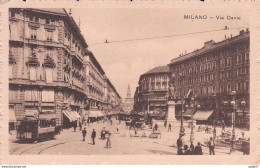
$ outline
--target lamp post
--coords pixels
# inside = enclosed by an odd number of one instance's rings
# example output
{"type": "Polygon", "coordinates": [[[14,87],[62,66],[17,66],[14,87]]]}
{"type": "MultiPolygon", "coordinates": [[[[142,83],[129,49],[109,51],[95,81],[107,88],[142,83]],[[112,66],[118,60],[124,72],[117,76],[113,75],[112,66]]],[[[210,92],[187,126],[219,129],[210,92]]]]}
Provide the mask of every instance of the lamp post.
{"type": "Polygon", "coordinates": [[[181,137],[185,135],[183,124],[183,117],[184,109],[183,104],[184,106],[183,98],[183,96],[181,100],[182,105],[181,116],[181,123],[179,136],[181,137]]]}
{"type": "MultiPolygon", "coordinates": [[[[194,97],[192,97],[191,100],[190,107],[192,111],[191,116],[191,129],[190,138],[190,142],[193,143],[194,139],[194,131],[193,118],[193,114],[195,110],[194,99],[194,97]]],[[[186,108],[189,108],[189,105],[186,105],[186,108]]],[[[200,108],[200,105],[197,105],[198,108],[200,108]]]]}
{"type": "MultiPolygon", "coordinates": [[[[233,150],[234,152],[235,137],[235,122],[236,106],[236,99],[235,101],[236,97],[236,91],[232,91],[230,94],[230,95],[232,98],[231,102],[230,103],[231,107],[232,105],[232,121],[231,119],[232,123],[232,134],[231,145],[230,154],[233,150]]],[[[229,102],[226,100],[222,103],[224,103],[224,105],[228,105],[229,102]]]]}
{"type": "Polygon", "coordinates": [[[243,126],[244,124],[245,112],[245,108],[244,110],[246,103],[244,99],[241,101],[241,104],[243,107],[242,122],[243,126]]]}

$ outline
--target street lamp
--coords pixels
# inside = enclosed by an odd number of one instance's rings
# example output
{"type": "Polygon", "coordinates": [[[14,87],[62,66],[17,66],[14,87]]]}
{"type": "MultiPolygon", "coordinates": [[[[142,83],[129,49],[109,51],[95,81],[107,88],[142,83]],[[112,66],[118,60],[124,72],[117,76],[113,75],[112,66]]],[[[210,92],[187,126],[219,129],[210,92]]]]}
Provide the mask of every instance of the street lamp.
{"type": "MultiPolygon", "coordinates": [[[[192,111],[191,112],[191,127],[190,140],[191,144],[194,140],[194,132],[193,127],[194,129],[193,122],[193,114],[195,109],[193,108],[195,107],[194,102],[194,97],[193,98],[192,96],[191,101],[189,106],[188,104],[184,107],[189,108],[190,107],[192,111]]],[[[200,105],[197,106],[200,107],[200,105]]]]}
{"type": "Polygon", "coordinates": [[[245,112],[244,113],[245,109],[244,110],[246,103],[244,99],[241,101],[241,105],[243,106],[243,111],[242,120],[242,124],[244,124],[245,112]]]}
{"type": "Polygon", "coordinates": [[[232,107],[232,138],[231,145],[230,154],[233,150],[234,152],[235,137],[235,118],[236,104],[235,100],[236,92],[237,91],[232,91],[231,93],[232,99],[231,103],[232,107]]]}
{"type": "Polygon", "coordinates": [[[185,131],[183,125],[183,117],[184,109],[183,104],[184,106],[183,98],[183,96],[181,100],[182,105],[181,116],[181,120],[180,133],[179,134],[180,138],[185,135],[185,131]]]}

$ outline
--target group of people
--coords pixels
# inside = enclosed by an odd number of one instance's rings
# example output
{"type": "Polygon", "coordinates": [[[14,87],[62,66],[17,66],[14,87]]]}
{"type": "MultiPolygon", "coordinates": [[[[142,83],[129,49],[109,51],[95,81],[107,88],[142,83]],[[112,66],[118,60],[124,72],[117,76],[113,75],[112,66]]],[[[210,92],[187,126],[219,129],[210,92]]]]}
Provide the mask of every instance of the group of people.
{"type": "MultiPolygon", "coordinates": [[[[94,128],[91,135],[92,141],[92,145],[95,145],[96,132],[94,128]]],[[[87,131],[85,127],[82,131],[83,138],[83,142],[85,142],[85,138],[87,133],[87,131]]]]}
{"type": "Polygon", "coordinates": [[[200,142],[198,142],[197,146],[194,147],[193,142],[191,142],[190,147],[188,145],[184,145],[183,147],[183,144],[182,137],[180,136],[177,141],[177,146],[178,150],[177,151],[177,155],[203,155],[202,148],[200,142]]]}

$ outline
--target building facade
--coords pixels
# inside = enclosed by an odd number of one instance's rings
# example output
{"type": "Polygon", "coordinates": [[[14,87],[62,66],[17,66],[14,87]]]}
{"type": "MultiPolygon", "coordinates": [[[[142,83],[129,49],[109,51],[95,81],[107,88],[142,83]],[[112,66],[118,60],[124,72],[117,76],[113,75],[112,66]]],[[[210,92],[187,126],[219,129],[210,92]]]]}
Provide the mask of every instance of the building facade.
{"type": "Polygon", "coordinates": [[[167,93],[170,82],[170,71],[169,66],[165,65],[167,66],[160,66],[153,69],[141,75],[138,83],[139,85],[136,89],[134,99],[134,111],[139,112],[143,112],[146,114],[156,114],[160,115],[164,114],[164,118],[167,111],[167,93]]]}
{"type": "Polygon", "coordinates": [[[235,99],[236,101],[236,124],[240,125],[247,122],[247,117],[249,114],[249,64],[249,32],[248,29],[240,31],[239,35],[229,38],[217,43],[212,40],[205,43],[203,48],[196,50],[195,51],[178,57],[171,60],[170,66],[171,76],[171,80],[176,90],[177,97],[179,100],[185,96],[190,88],[192,89],[195,95],[196,104],[200,105],[201,110],[208,111],[212,111],[212,114],[215,121],[221,120],[225,120],[227,124],[231,124],[232,109],[231,105],[224,105],[224,101],[229,102],[235,97],[230,94],[232,91],[236,91],[235,99]],[[245,104],[240,102],[245,101],[245,104]]]}
{"type": "Polygon", "coordinates": [[[95,59],[90,57],[85,53],[88,46],[77,25],[71,15],[67,13],[65,9],[27,9],[13,8],[9,10],[9,28],[10,32],[9,49],[9,108],[10,116],[15,116],[12,120],[20,120],[26,116],[33,116],[41,118],[56,118],[58,125],[65,125],[73,120],[70,113],[78,119],[86,108],[86,104],[91,104],[91,107],[97,107],[101,101],[102,103],[105,87],[103,76],[104,72],[95,59]]]}

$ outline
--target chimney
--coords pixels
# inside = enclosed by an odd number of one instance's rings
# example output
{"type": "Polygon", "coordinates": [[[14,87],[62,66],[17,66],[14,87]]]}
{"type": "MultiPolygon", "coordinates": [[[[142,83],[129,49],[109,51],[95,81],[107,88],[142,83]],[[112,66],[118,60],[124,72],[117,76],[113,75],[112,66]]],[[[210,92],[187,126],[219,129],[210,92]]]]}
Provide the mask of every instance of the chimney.
{"type": "Polygon", "coordinates": [[[241,36],[244,32],[244,30],[241,30],[240,33],[241,36]]]}
{"type": "Polygon", "coordinates": [[[204,47],[208,47],[214,44],[216,42],[213,40],[209,40],[211,41],[208,41],[204,43],[204,47]]]}

